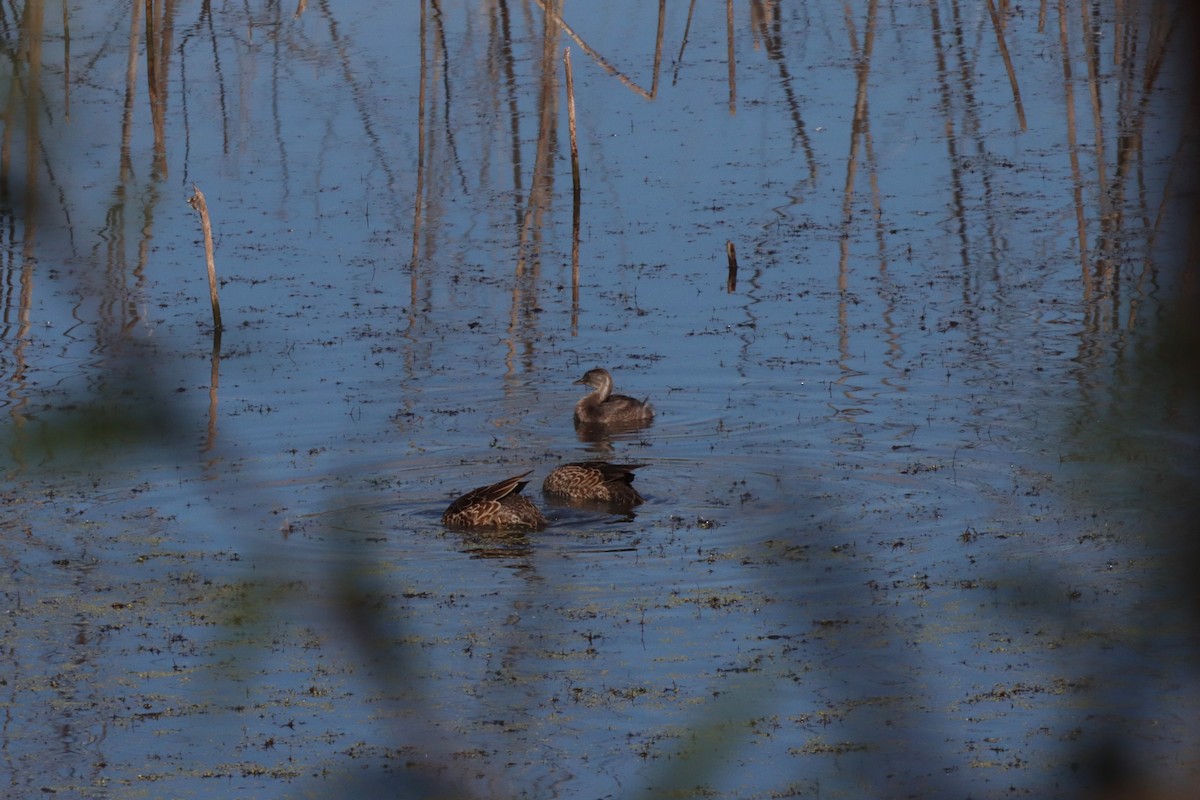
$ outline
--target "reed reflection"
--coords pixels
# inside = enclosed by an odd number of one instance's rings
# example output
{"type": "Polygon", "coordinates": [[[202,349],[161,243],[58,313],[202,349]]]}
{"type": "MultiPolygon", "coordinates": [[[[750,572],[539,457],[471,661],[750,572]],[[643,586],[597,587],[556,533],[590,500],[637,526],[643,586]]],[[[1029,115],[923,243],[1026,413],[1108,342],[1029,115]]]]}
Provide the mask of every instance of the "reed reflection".
{"type": "Polygon", "coordinates": [[[44,20],[43,4],[35,2],[26,5],[19,21],[16,45],[8,60],[12,68],[3,108],[3,129],[0,140],[0,227],[3,231],[3,252],[0,256],[0,299],[3,303],[3,339],[10,342],[12,366],[6,381],[7,412],[19,435],[28,421],[28,350],[31,332],[30,312],[34,301],[36,254],[41,197],[40,147],[44,20]],[[24,177],[18,182],[13,164],[14,142],[19,133],[24,140],[24,177]]]}

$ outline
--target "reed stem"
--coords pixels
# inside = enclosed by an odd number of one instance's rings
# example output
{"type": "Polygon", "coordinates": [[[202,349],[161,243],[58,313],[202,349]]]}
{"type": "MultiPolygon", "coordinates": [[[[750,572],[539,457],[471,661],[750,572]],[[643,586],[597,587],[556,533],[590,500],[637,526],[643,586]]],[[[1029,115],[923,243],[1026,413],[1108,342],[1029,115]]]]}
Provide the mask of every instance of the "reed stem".
{"type": "Polygon", "coordinates": [[[570,48],[565,48],[563,56],[567,97],[568,125],[572,170],[573,192],[576,208],[579,204],[581,192],[581,183],[579,157],[577,142],[576,117],[574,92],[573,73],[570,55],[570,48]]]}
{"type": "Polygon", "coordinates": [[[998,44],[999,51],[1005,65],[1013,95],[1019,125],[1022,132],[1027,129],[1025,114],[1015,70],[1005,41],[1003,21],[992,0],[987,0],[987,4],[991,17],[998,44]]]}
{"type": "Polygon", "coordinates": [[[215,269],[214,252],[211,223],[204,196],[197,186],[193,184],[194,194],[188,201],[189,205],[199,212],[204,236],[204,243],[213,319],[215,331],[219,332],[223,330],[215,269]]]}
{"type": "Polygon", "coordinates": [[[728,293],[732,293],[736,292],[738,265],[735,246],[731,240],[727,240],[726,245],[726,250],[728,267],[727,282],[727,289],[728,293]]]}

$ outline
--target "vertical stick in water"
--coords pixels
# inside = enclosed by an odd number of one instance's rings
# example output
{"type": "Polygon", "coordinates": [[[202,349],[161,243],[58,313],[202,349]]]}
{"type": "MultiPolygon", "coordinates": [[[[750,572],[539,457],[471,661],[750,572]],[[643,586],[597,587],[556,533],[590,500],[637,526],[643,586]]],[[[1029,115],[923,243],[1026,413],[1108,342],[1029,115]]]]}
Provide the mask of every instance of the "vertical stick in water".
{"type": "Polygon", "coordinates": [[[1022,132],[1027,129],[1026,119],[1015,70],[1005,41],[1002,20],[992,0],[986,0],[997,39],[999,50],[1004,62],[1013,94],[1015,107],[1019,125],[1022,132]]]}
{"type": "Polygon", "coordinates": [[[204,243],[214,327],[217,333],[223,330],[215,271],[215,265],[211,223],[203,193],[193,184],[194,194],[188,201],[189,205],[198,211],[200,215],[204,238],[204,243]]]}
{"type": "Polygon", "coordinates": [[[730,240],[727,240],[726,245],[727,260],[728,264],[727,287],[727,292],[732,293],[736,291],[738,265],[734,243],[730,240]]]}
{"type": "Polygon", "coordinates": [[[581,190],[579,158],[577,145],[576,122],[573,75],[569,48],[565,48],[563,56],[567,97],[568,125],[572,168],[573,188],[575,202],[578,206],[581,190]]]}

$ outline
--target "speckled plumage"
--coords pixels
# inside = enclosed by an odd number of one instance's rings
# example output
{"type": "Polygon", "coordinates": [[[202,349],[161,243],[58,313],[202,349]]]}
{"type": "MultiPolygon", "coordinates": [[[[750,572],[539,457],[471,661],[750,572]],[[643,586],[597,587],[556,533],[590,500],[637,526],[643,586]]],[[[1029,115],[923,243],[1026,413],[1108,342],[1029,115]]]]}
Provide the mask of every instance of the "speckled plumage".
{"type": "Polygon", "coordinates": [[[620,394],[613,394],[614,382],[609,372],[601,367],[587,371],[583,377],[573,383],[592,387],[593,391],[578,401],[575,407],[574,418],[577,424],[592,424],[596,425],[649,422],[655,416],[651,403],[620,394]]]}
{"type": "Polygon", "coordinates": [[[543,493],[559,499],[626,506],[634,506],[645,501],[632,485],[634,470],[644,465],[639,464],[619,465],[601,461],[589,461],[561,465],[552,471],[543,483],[543,493]]]}
{"type": "Polygon", "coordinates": [[[493,484],[472,490],[451,503],[442,516],[444,526],[461,529],[485,529],[500,530],[509,529],[542,530],[546,525],[545,518],[534,503],[520,493],[528,482],[526,478],[532,470],[493,484]]]}

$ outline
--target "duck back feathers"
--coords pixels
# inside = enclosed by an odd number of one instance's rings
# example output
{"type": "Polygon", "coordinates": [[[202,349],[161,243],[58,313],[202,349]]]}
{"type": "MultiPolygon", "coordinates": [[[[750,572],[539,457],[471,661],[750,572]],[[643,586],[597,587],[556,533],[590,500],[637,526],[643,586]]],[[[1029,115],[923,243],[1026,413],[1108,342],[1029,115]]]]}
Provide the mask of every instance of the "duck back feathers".
{"type": "Polygon", "coordinates": [[[448,527],[466,530],[479,529],[506,530],[542,530],[546,525],[546,520],[536,505],[521,493],[532,470],[499,482],[472,490],[457,499],[447,508],[442,517],[443,524],[448,527]]]}

